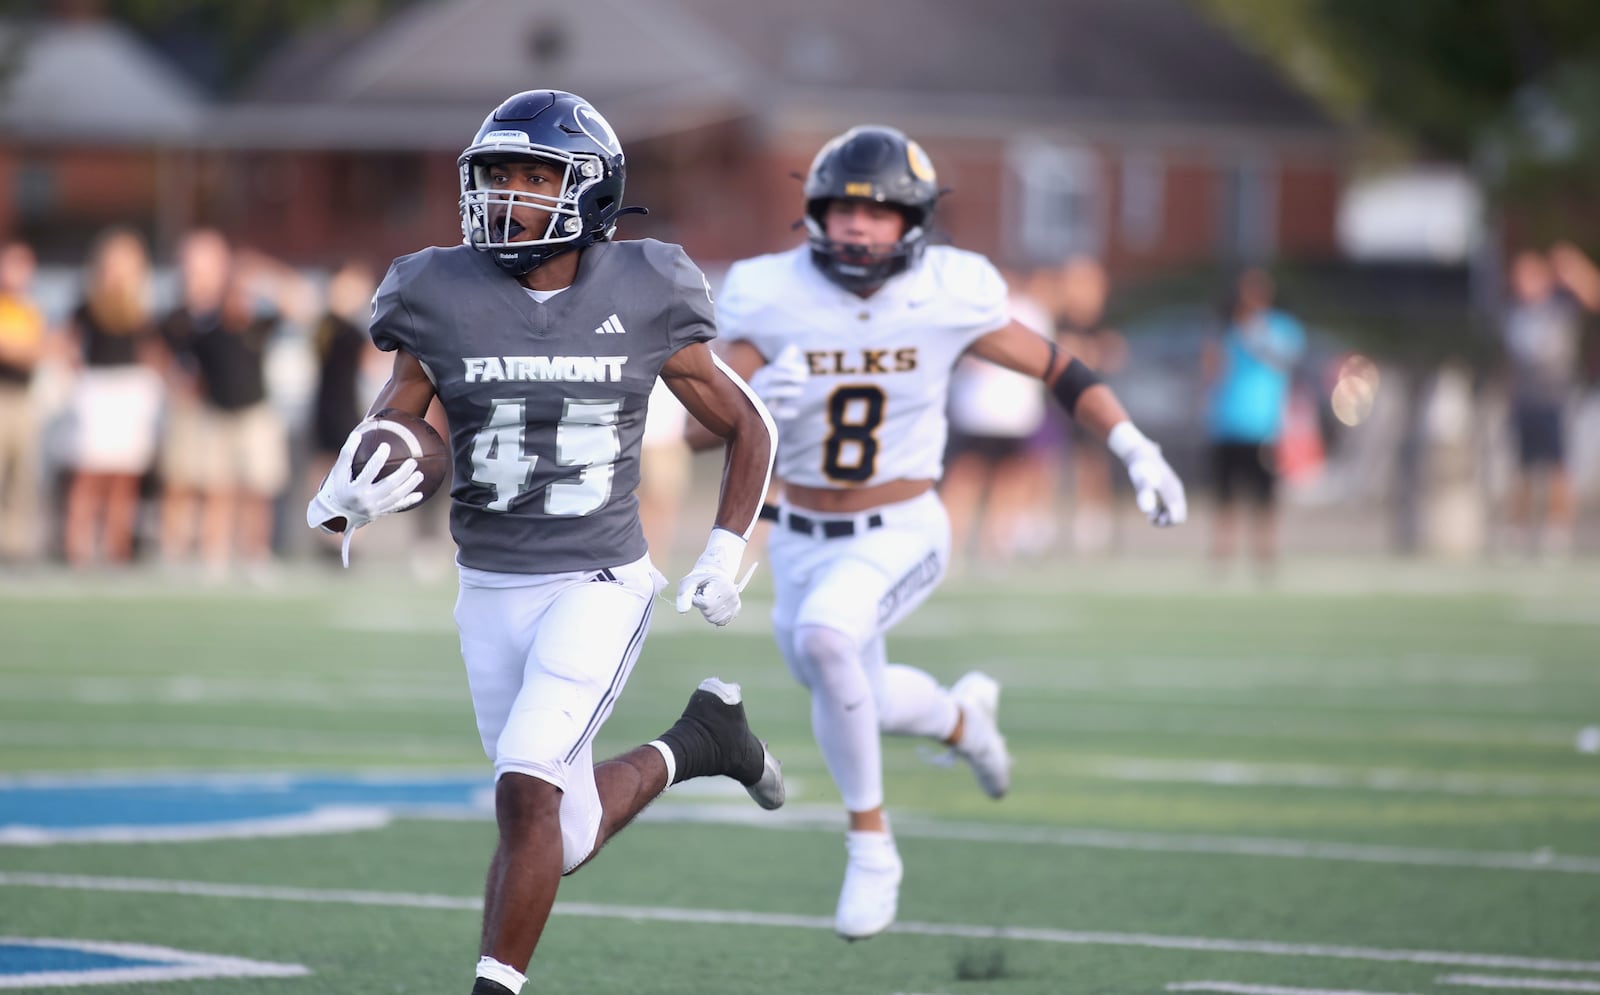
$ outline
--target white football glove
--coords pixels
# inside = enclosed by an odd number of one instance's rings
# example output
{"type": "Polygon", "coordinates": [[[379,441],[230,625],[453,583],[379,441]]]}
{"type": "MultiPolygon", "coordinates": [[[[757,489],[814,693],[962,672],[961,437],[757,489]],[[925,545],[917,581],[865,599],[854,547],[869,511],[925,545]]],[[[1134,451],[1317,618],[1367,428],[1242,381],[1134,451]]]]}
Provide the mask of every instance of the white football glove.
{"type": "Polygon", "coordinates": [[[359,474],[353,472],[353,459],[363,437],[363,426],[358,426],[349,436],[317,493],[308,504],[306,518],[308,526],[332,533],[338,531],[329,524],[336,519],[343,518],[345,522],[341,552],[343,565],[348,568],[350,542],[355,531],[379,517],[411,507],[423,499],[417,489],[424,477],[414,458],[409,458],[382,480],[375,479],[389,457],[389,443],[380,443],[359,474]]]}
{"type": "Polygon", "coordinates": [[[1187,501],[1182,482],[1163,457],[1159,446],[1141,433],[1131,422],[1123,421],[1114,426],[1107,438],[1107,447],[1124,462],[1135,491],[1137,504],[1152,524],[1160,527],[1182,524],[1187,518],[1187,501]]]}
{"type": "Polygon", "coordinates": [[[736,581],[735,575],[746,545],[744,539],[725,529],[713,528],[705,549],[690,572],[680,581],[676,601],[676,610],[684,615],[693,607],[701,611],[706,620],[717,626],[725,626],[737,616],[741,607],[740,593],[749,582],[757,564],[752,564],[742,580],[736,581]]]}
{"type": "Polygon", "coordinates": [[[799,413],[799,400],[810,374],[809,366],[801,349],[793,343],[783,349],[775,359],[754,372],[748,382],[750,386],[765,404],[775,421],[785,421],[793,418],[799,413]]]}

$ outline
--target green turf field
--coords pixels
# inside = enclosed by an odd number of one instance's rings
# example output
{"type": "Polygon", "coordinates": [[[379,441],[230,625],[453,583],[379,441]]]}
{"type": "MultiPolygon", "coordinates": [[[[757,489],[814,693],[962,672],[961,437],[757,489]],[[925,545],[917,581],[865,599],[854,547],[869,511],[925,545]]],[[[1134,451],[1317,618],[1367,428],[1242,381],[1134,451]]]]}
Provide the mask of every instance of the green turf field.
{"type": "MultiPolygon", "coordinates": [[[[948,681],[977,665],[1004,681],[1000,718],[1016,758],[1013,795],[996,804],[980,795],[967,769],[935,766],[908,740],[887,744],[888,789],[907,872],[895,931],[851,946],[831,935],[831,915],[844,856],[835,794],[810,737],[807,706],[769,645],[761,583],[737,624],[720,632],[659,607],[654,634],[597,752],[611,752],[651,738],[671,722],[698,678],[714,673],[743,683],[753,723],[786,764],[791,805],[769,816],[723,785],[672,792],[567,883],[531,972],[530,993],[1019,995],[1023,993],[1600,992],[1600,756],[1574,749],[1579,729],[1600,722],[1600,568],[1331,562],[1290,564],[1274,589],[1209,577],[1199,565],[1151,560],[1016,571],[1004,579],[952,579],[891,641],[891,658],[922,665],[948,681]]],[[[275,588],[204,592],[144,575],[83,581],[55,575],[0,584],[0,788],[156,773],[484,773],[450,622],[453,588],[410,584],[379,565],[345,574],[289,572],[275,588]]],[[[102,985],[101,993],[467,993],[475,957],[479,885],[495,832],[486,814],[412,812],[351,831],[183,842],[0,844],[0,937],[140,943],[306,969],[296,976],[102,985]]],[[[0,789],[0,829],[19,820],[0,789]]]]}

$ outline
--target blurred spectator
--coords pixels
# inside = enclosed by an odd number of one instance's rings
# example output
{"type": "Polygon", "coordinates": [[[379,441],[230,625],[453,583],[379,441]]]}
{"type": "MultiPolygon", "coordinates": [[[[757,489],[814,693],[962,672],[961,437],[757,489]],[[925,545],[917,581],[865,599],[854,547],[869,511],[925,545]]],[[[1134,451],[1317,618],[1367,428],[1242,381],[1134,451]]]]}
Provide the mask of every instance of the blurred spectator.
{"type": "MultiPolygon", "coordinates": [[[[1007,563],[1018,550],[1031,496],[1028,441],[1042,424],[1047,407],[1043,382],[968,355],[959,361],[951,377],[949,397],[950,440],[947,448],[946,467],[940,490],[952,523],[952,567],[971,553],[976,538],[978,561],[987,564],[1007,563]]],[[[1027,295],[1024,274],[1007,273],[1012,317],[1044,338],[1052,336],[1053,320],[1043,304],[1027,295]]]]}
{"type": "Polygon", "coordinates": [[[1232,557],[1236,535],[1236,504],[1244,490],[1254,506],[1253,551],[1258,567],[1268,572],[1276,562],[1276,497],[1278,470],[1275,448],[1282,434],[1293,373],[1307,345],[1304,330],[1296,319],[1274,306],[1275,289],[1271,277],[1264,270],[1252,268],[1239,275],[1224,311],[1225,328],[1219,341],[1208,342],[1202,358],[1202,375],[1209,386],[1208,434],[1212,443],[1217,497],[1212,553],[1219,565],[1232,557]]]}
{"type": "MultiPolygon", "coordinates": [[[[366,264],[349,260],[332,273],[327,288],[326,307],[314,330],[312,342],[317,362],[317,377],[310,420],[310,460],[307,470],[309,493],[314,494],[334,463],[348,435],[366,413],[366,399],[374,394],[367,381],[381,378],[389,362],[371,341],[368,329],[376,277],[366,264]]],[[[337,558],[341,536],[316,532],[322,549],[337,558]]]]}
{"type": "Polygon", "coordinates": [[[162,339],[167,349],[167,393],[159,465],[163,488],[161,506],[161,550],[163,559],[172,564],[190,559],[197,550],[200,500],[209,478],[202,409],[199,361],[194,349],[197,338],[218,328],[232,255],[224,236],[212,229],[197,229],[186,233],[178,247],[177,262],[180,285],[180,302],[161,322],[162,339]]]}
{"type": "Polygon", "coordinates": [[[1525,250],[1514,258],[1510,276],[1512,301],[1504,316],[1503,329],[1518,466],[1509,512],[1512,523],[1529,526],[1528,542],[1535,551],[1542,545],[1552,552],[1570,550],[1575,516],[1575,500],[1568,465],[1566,437],[1566,410],[1578,393],[1583,311],[1600,312],[1600,271],[1577,247],[1565,242],[1552,248],[1547,255],[1525,250]],[[1545,489],[1542,513],[1533,514],[1533,491],[1540,477],[1545,489]]]}
{"type": "Polygon", "coordinates": [[[67,493],[64,544],[67,560],[76,567],[92,564],[99,555],[112,564],[129,560],[137,521],[140,478],[150,469],[155,451],[162,386],[159,370],[161,349],[149,311],[150,265],[144,242],[133,231],[117,228],[100,234],[87,261],[83,299],[67,325],[78,370],[72,397],[73,441],[71,460],[74,469],[67,493]]]}
{"type": "MultiPolygon", "coordinates": [[[[1105,268],[1096,258],[1076,255],[1065,263],[1060,278],[1056,333],[1059,345],[1105,377],[1112,377],[1126,365],[1127,349],[1122,335],[1104,324],[1110,286],[1105,268]]],[[[1071,433],[1071,450],[1073,503],[1072,536],[1074,548],[1080,552],[1102,552],[1110,547],[1113,539],[1112,486],[1113,478],[1110,452],[1075,422],[1069,422],[1063,430],[1071,433]]]]}
{"type": "Polygon", "coordinates": [[[203,539],[207,564],[214,571],[224,570],[236,555],[253,571],[271,560],[272,502],[289,481],[289,453],[285,426],[266,396],[265,351],[285,319],[305,324],[314,308],[314,296],[305,281],[291,269],[250,250],[237,249],[228,275],[218,322],[200,330],[193,340],[193,351],[200,377],[206,479],[203,539]]]}
{"type": "Polygon", "coordinates": [[[35,551],[38,481],[38,426],[35,420],[30,386],[45,343],[46,320],[30,296],[36,262],[32,248],[25,243],[15,242],[0,247],[0,564],[31,559],[35,551]]]}

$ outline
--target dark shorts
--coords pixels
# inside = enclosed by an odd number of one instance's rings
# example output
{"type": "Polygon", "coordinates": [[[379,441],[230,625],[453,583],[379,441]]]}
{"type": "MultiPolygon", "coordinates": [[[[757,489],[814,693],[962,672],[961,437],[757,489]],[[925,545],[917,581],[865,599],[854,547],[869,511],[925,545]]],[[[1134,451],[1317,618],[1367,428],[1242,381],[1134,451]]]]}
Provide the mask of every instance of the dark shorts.
{"type": "Polygon", "coordinates": [[[1246,494],[1260,507],[1266,508],[1274,505],[1276,488],[1273,446],[1269,443],[1223,442],[1215,445],[1213,451],[1213,465],[1217,490],[1217,499],[1220,506],[1231,506],[1237,497],[1246,494]]]}
{"type": "Polygon", "coordinates": [[[1562,465],[1565,461],[1565,437],[1564,412],[1560,406],[1525,402],[1513,406],[1513,427],[1517,443],[1519,464],[1523,467],[1562,465]]]}
{"type": "Polygon", "coordinates": [[[1028,451],[1029,437],[980,435],[968,434],[952,430],[946,449],[947,462],[959,456],[972,455],[979,457],[986,463],[995,464],[1022,456],[1028,451]]]}

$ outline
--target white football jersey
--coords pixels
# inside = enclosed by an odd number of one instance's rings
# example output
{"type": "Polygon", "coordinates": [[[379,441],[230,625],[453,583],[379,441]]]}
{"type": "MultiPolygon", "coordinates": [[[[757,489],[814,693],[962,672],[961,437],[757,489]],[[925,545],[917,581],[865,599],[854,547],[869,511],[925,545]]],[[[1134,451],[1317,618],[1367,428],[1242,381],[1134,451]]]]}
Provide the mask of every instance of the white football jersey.
{"type": "Polygon", "coordinates": [[[796,417],[779,425],[778,475],[789,482],[812,487],[855,488],[900,479],[939,479],[947,434],[947,397],[953,365],[974,340],[1009,323],[1007,288],[998,271],[982,255],[946,246],[928,246],[918,264],[864,299],[829,281],[811,261],[809,247],[803,245],[790,251],[741,261],[730,268],[716,304],[720,337],[751,342],[769,362],[791,343],[805,352],[810,372],[796,417]]]}

